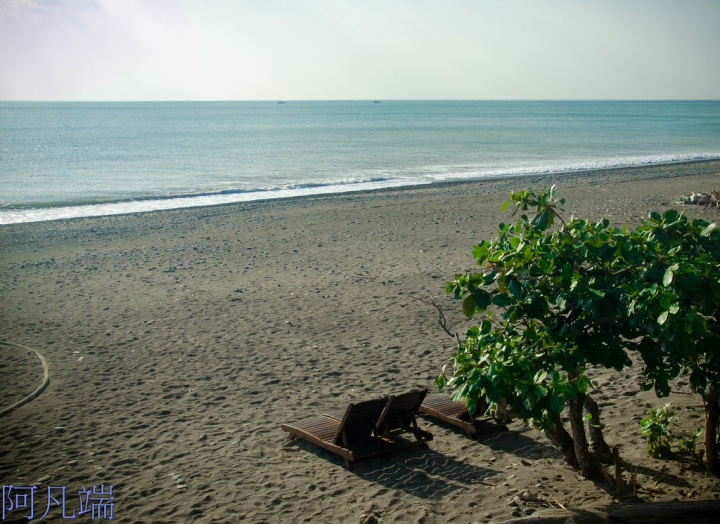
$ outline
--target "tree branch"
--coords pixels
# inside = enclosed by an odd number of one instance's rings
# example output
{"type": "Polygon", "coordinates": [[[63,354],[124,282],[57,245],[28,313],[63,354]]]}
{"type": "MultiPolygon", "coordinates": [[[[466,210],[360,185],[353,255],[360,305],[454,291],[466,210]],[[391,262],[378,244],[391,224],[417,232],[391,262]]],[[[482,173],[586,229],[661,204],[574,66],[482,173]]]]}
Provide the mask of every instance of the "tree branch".
{"type": "Polygon", "coordinates": [[[451,328],[461,322],[457,322],[449,326],[448,326],[446,317],[445,317],[444,313],[434,300],[434,297],[430,296],[429,300],[424,299],[420,297],[416,297],[412,295],[406,290],[406,294],[411,298],[418,301],[428,305],[432,305],[438,312],[438,323],[446,334],[456,339],[458,347],[460,343],[458,334],[450,331],[451,328]]]}

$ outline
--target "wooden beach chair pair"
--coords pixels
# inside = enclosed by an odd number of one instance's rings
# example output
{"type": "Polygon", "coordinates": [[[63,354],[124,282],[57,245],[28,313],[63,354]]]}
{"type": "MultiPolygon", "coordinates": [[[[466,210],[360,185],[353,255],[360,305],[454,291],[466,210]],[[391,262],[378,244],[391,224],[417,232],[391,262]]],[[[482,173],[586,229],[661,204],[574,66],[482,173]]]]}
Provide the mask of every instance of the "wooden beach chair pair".
{"type": "Polygon", "coordinates": [[[447,395],[443,394],[427,395],[420,408],[420,413],[436,418],[445,422],[459,427],[463,429],[467,437],[473,439],[478,436],[500,431],[508,431],[507,425],[502,424],[488,418],[482,419],[477,417],[478,413],[482,413],[488,408],[484,398],[478,403],[475,413],[470,413],[464,401],[452,401],[447,395]]]}
{"type": "Polygon", "coordinates": [[[427,447],[426,441],[432,440],[432,434],[418,427],[416,416],[427,393],[427,388],[395,396],[384,396],[380,398],[350,404],[344,412],[327,413],[292,424],[282,424],[280,428],[289,433],[290,439],[301,438],[324,448],[343,457],[346,469],[351,469],[355,463],[377,457],[390,456],[397,451],[427,447]],[[398,440],[397,436],[408,431],[415,437],[415,441],[398,440]]]}

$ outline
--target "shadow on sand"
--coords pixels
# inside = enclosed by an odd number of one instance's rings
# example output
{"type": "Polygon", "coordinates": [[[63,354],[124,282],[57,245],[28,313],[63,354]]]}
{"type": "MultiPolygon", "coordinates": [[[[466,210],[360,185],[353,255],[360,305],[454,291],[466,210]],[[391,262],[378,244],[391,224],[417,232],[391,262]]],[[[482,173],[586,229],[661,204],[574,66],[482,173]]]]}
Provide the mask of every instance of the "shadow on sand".
{"type": "Polygon", "coordinates": [[[431,449],[424,449],[396,456],[390,459],[375,461],[357,466],[352,472],[368,481],[424,499],[439,499],[456,491],[470,489],[477,489],[476,485],[499,474],[493,469],[479,467],[460,461],[431,449]]]}
{"type": "MultiPolygon", "coordinates": [[[[425,499],[439,499],[453,492],[470,488],[496,476],[499,472],[492,469],[479,467],[460,461],[429,448],[397,453],[389,458],[379,458],[356,464],[349,473],[371,482],[425,499]]],[[[336,455],[305,441],[299,439],[290,444],[334,464],[339,468],[343,468],[343,459],[336,455]]],[[[489,480],[490,485],[495,483],[489,480]]]]}

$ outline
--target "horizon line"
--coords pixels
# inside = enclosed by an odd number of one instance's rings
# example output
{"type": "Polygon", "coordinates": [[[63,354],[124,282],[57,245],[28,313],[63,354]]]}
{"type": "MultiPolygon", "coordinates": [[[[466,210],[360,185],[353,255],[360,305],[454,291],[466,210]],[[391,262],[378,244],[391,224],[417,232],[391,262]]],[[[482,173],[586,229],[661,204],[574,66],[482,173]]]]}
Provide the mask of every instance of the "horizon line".
{"type": "Polygon", "coordinates": [[[275,99],[131,99],[79,100],[64,99],[54,100],[50,99],[46,100],[0,100],[0,103],[216,103],[239,102],[267,102],[271,103],[286,102],[429,102],[720,102],[720,98],[576,98],[567,99],[557,98],[518,98],[514,99],[486,98],[409,98],[405,99],[397,98],[315,99],[274,98],[275,99]]]}

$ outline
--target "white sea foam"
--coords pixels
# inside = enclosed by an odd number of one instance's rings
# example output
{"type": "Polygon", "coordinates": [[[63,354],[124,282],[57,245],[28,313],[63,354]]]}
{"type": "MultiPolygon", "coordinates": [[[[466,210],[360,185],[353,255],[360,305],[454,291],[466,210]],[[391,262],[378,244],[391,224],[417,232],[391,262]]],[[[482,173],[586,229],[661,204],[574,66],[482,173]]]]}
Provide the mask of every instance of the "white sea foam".
{"type": "Polygon", "coordinates": [[[151,198],[100,204],[0,210],[0,224],[7,224],[87,217],[128,214],[164,210],[218,205],[261,200],[341,193],[465,180],[580,172],[595,170],[716,159],[720,159],[720,152],[696,154],[674,154],[604,159],[581,162],[553,163],[544,165],[535,165],[478,169],[459,169],[455,166],[434,166],[417,170],[410,174],[406,172],[401,176],[387,172],[384,176],[366,177],[359,181],[348,178],[321,183],[292,183],[282,187],[251,189],[227,189],[219,191],[151,198]]]}
{"type": "Polygon", "coordinates": [[[430,175],[433,181],[442,181],[502,177],[553,174],[631,167],[657,165],[684,162],[720,159],[720,152],[685,154],[672,154],[604,159],[580,162],[571,162],[509,167],[467,171],[462,173],[452,172],[430,175]]]}
{"type": "MultiPolygon", "coordinates": [[[[344,193],[344,192],[370,190],[388,187],[400,187],[414,185],[407,180],[396,179],[371,182],[364,182],[353,184],[327,185],[311,185],[307,187],[281,188],[270,190],[231,192],[223,192],[172,198],[157,198],[100,204],[42,208],[31,208],[0,211],[0,225],[7,224],[114,215],[128,214],[164,210],[218,205],[241,202],[316,195],[344,193]]],[[[428,181],[416,180],[415,184],[431,183],[428,181]]]]}

